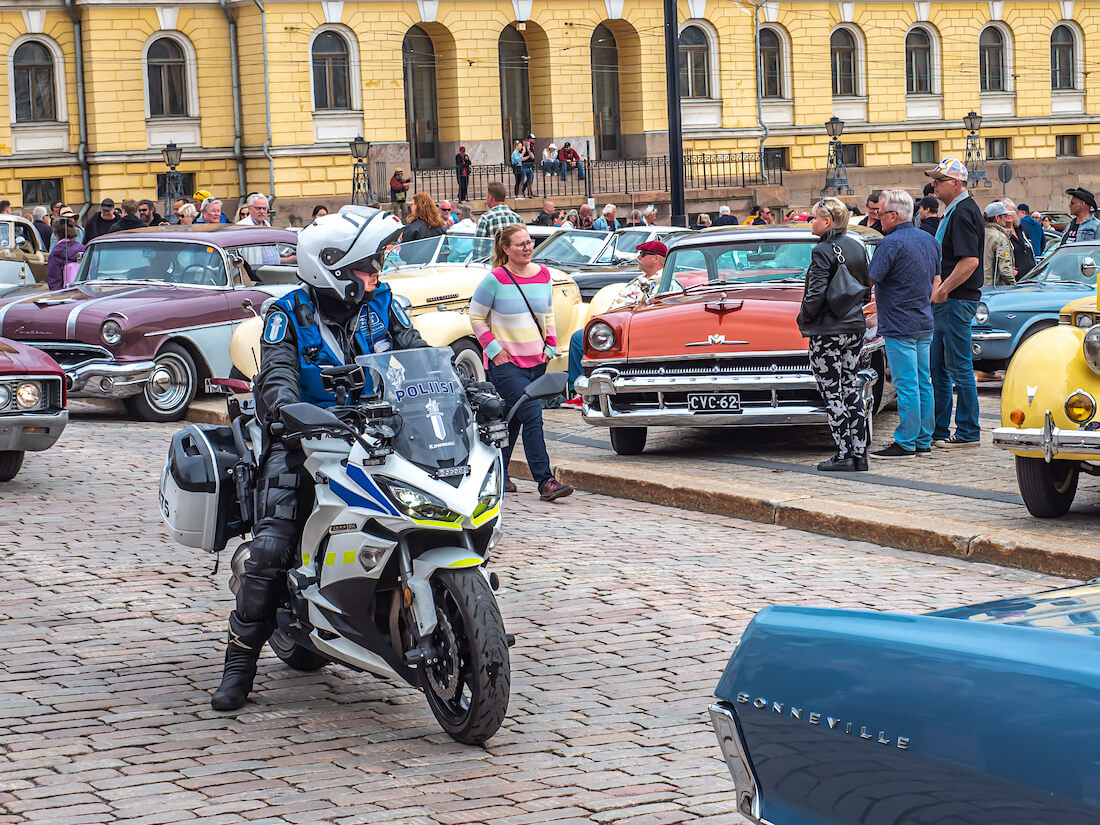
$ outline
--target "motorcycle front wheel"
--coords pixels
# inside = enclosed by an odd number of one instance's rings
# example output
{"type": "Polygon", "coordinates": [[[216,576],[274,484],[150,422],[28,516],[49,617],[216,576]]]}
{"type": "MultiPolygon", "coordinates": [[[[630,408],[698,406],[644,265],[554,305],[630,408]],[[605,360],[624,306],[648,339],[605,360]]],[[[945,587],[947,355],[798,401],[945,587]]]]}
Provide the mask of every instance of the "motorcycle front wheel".
{"type": "Polygon", "coordinates": [[[510,696],[510,665],[507,639],[501,615],[492,590],[477,568],[439,571],[431,580],[438,621],[431,638],[440,659],[434,664],[420,667],[420,680],[430,708],[443,729],[455,740],[464,744],[481,745],[494,735],[505,718],[510,696]]]}

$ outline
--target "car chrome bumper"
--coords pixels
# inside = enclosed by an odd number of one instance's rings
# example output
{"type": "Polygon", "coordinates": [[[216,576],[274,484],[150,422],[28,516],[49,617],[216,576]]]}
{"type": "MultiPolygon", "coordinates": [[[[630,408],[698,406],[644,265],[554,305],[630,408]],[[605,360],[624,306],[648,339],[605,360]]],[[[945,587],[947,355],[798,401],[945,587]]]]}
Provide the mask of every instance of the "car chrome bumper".
{"type": "Polygon", "coordinates": [[[748,754],[741,730],[734,715],[726,704],[718,702],[709,706],[709,713],[723,756],[734,782],[736,797],[736,808],[739,813],[756,823],[762,823],[761,814],[761,800],[756,779],[748,754]]]}
{"type": "Polygon", "coordinates": [[[69,395],[74,397],[123,398],[132,396],[142,392],[156,365],[153,361],[130,362],[121,364],[103,361],[94,361],[85,363],[66,372],[69,395]]]}
{"type": "Polygon", "coordinates": [[[1100,430],[1075,430],[1061,429],[1055,426],[1049,409],[1045,414],[1044,428],[1033,428],[1019,429],[1012,427],[1001,427],[993,429],[993,445],[1001,449],[1042,453],[1047,462],[1051,461],[1059,454],[1065,453],[1078,454],[1100,454],[1100,430]]]}
{"type": "Polygon", "coordinates": [[[48,449],[57,441],[68,422],[69,416],[67,409],[56,412],[41,412],[19,413],[8,415],[0,415],[0,451],[40,451],[48,449]]]}

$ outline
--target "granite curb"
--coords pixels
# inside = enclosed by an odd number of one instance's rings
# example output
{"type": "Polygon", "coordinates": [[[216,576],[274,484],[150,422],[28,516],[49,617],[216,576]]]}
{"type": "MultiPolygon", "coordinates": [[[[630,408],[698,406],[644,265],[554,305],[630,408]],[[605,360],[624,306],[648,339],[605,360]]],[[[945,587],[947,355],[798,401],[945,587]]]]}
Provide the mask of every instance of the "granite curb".
{"type": "MultiPolygon", "coordinates": [[[[889,547],[1030,570],[1041,573],[1079,579],[1100,578],[1100,557],[1066,548],[1065,543],[1033,532],[1011,531],[967,521],[924,515],[808,495],[763,485],[733,485],[710,478],[685,474],[647,473],[647,478],[625,478],[610,472],[598,462],[572,459],[555,462],[554,473],[559,480],[587,492],[783,526],[828,536],[868,542],[889,547]]],[[[226,424],[228,419],[220,404],[192,404],[185,420],[195,423],[226,424]]],[[[532,478],[524,460],[518,456],[513,458],[509,471],[517,478],[532,478]]]]}

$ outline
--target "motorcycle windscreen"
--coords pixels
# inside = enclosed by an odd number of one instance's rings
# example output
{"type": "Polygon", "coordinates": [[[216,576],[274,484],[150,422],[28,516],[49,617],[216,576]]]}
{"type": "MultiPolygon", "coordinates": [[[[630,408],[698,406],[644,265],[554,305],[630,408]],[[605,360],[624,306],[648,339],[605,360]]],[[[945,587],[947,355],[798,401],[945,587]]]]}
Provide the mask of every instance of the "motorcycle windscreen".
{"type": "Polygon", "coordinates": [[[372,380],[375,396],[389,403],[397,414],[396,430],[392,445],[396,453],[411,462],[431,471],[463,466],[469,461],[471,413],[461,381],[452,364],[453,350],[447,347],[390,351],[357,357],[356,361],[368,372],[363,398],[369,396],[372,380]]]}

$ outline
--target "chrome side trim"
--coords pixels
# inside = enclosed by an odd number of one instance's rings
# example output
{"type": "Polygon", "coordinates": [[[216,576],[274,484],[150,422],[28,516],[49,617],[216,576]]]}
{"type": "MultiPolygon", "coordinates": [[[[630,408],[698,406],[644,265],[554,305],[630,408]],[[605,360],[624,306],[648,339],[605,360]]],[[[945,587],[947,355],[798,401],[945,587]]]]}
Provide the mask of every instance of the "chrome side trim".
{"type": "Polygon", "coordinates": [[[762,823],[762,801],[759,791],[759,785],[747,753],[747,749],[741,730],[733,713],[724,703],[718,702],[709,706],[709,713],[723,756],[735,785],[737,812],[756,823],[762,823]]]}
{"type": "Polygon", "coordinates": [[[32,302],[37,299],[41,298],[44,294],[48,295],[49,293],[36,292],[36,293],[26,297],[17,299],[1,306],[0,307],[0,333],[2,335],[4,318],[11,307],[21,303],[32,302]]]}
{"type": "Polygon", "coordinates": [[[103,301],[126,296],[133,294],[149,287],[144,284],[134,289],[127,291],[123,291],[110,295],[106,295],[80,302],[70,313],[67,319],[65,337],[68,339],[74,339],[76,323],[78,316],[88,307],[103,301]]]}
{"type": "Polygon", "coordinates": [[[574,384],[581,395],[609,395],[652,392],[716,392],[746,390],[763,390],[772,389],[817,391],[818,385],[812,374],[804,373],[779,374],[705,375],[676,375],[645,377],[614,376],[599,372],[595,372],[582,383],[580,376],[574,384]]]}
{"type": "Polygon", "coordinates": [[[1012,339],[1012,334],[1008,332],[972,332],[972,339],[980,341],[1003,340],[1012,339]]]}
{"type": "Polygon", "coordinates": [[[155,337],[165,335],[170,335],[180,333],[225,326],[235,326],[247,319],[239,319],[241,320],[222,321],[176,328],[146,332],[143,337],[155,337]]]}
{"type": "Polygon", "coordinates": [[[582,359],[582,366],[597,367],[614,367],[628,364],[649,363],[661,362],[666,363],[675,363],[683,361],[715,359],[722,360],[744,358],[756,358],[765,359],[773,357],[788,357],[795,356],[808,358],[808,350],[797,350],[793,351],[756,351],[736,353],[678,353],[666,355],[626,358],[614,360],[600,359],[582,359]]]}
{"type": "Polygon", "coordinates": [[[622,412],[611,410],[606,396],[600,396],[598,407],[590,406],[587,398],[582,409],[582,419],[589,424],[616,427],[662,426],[715,427],[793,426],[824,425],[829,422],[824,408],[805,405],[797,405],[773,407],[746,407],[739,413],[691,413],[686,408],[668,409],[647,408],[643,410],[622,412]]]}
{"type": "Polygon", "coordinates": [[[1014,427],[1001,427],[993,429],[993,445],[998,448],[1009,450],[1022,450],[1032,452],[1041,452],[1048,463],[1062,453],[1095,453],[1100,455],[1100,430],[1071,430],[1061,429],[1055,426],[1050,410],[1046,410],[1043,428],[1018,429],[1014,427]]]}

